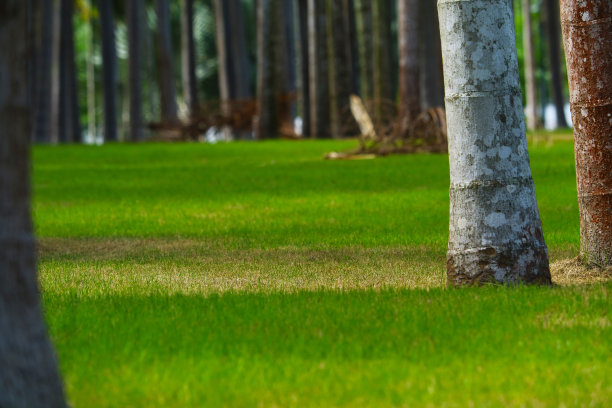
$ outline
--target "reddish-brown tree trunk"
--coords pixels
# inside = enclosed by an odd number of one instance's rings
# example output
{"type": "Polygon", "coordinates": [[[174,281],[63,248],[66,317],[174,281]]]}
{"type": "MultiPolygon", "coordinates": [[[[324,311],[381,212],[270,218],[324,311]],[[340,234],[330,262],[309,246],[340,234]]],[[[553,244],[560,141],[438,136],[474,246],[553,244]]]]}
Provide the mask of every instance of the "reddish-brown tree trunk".
{"type": "Polygon", "coordinates": [[[601,266],[612,265],[612,1],[608,0],[599,1],[591,0],[578,1],[574,0],[561,0],[561,16],[570,90],[570,99],[574,129],[578,198],[580,211],[581,251],[587,262],[601,266]]]}

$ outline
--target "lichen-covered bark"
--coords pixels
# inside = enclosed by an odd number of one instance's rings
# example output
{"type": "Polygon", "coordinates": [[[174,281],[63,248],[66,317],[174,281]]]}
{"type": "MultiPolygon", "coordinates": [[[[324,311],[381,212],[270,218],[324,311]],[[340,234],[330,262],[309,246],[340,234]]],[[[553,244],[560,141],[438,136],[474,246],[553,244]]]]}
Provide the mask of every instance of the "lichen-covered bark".
{"type": "Polygon", "coordinates": [[[47,337],[41,310],[36,278],[35,249],[29,206],[29,169],[30,109],[27,96],[27,62],[29,49],[28,44],[24,39],[26,34],[26,2],[19,0],[3,0],[0,4],[0,104],[0,407],[6,408],[21,407],[65,407],[62,387],[53,351],[47,337]]]}
{"type": "Polygon", "coordinates": [[[570,91],[570,98],[574,130],[578,199],[580,211],[581,250],[587,262],[601,266],[612,265],[612,0],[561,0],[562,29],[566,54],[570,91]]]}
{"type": "Polygon", "coordinates": [[[440,0],[438,4],[443,55],[451,174],[449,244],[447,258],[447,277],[449,285],[469,285],[493,282],[506,283],[550,283],[547,249],[543,237],[529,163],[521,98],[511,2],[507,0],[440,0]]]}

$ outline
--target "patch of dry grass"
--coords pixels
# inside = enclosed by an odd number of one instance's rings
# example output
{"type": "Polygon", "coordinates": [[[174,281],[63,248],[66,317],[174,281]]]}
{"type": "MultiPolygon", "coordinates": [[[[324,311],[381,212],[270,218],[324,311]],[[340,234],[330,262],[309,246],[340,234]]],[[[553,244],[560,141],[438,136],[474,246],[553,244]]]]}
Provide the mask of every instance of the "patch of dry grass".
{"type": "Polygon", "coordinates": [[[612,266],[605,269],[594,267],[587,267],[578,256],[570,259],[563,259],[552,263],[550,267],[553,283],[564,286],[590,284],[611,281],[612,279],[612,266]]]}

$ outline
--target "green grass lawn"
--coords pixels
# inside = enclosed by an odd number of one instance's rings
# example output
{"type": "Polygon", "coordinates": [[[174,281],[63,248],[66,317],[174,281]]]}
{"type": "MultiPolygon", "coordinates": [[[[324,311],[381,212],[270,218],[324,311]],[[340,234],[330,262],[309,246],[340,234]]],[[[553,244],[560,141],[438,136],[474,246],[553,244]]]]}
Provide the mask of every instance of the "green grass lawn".
{"type": "MultiPolygon", "coordinates": [[[[34,214],[40,242],[40,278],[47,319],[57,349],[69,397],[75,407],[158,406],[499,406],[608,406],[612,403],[611,368],[610,283],[549,288],[492,288],[444,290],[444,264],[448,222],[448,157],[444,155],[397,156],[365,161],[323,161],[323,153],[353,147],[353,141],[305,141],[207,145],[178,144],[36,147],[33,152],[34,214]]],[[[553,144],[539,142],[529,150],[545,235],[553,261],[577,255],[580,236],[571,140],[556,140],[553,144]]]]}

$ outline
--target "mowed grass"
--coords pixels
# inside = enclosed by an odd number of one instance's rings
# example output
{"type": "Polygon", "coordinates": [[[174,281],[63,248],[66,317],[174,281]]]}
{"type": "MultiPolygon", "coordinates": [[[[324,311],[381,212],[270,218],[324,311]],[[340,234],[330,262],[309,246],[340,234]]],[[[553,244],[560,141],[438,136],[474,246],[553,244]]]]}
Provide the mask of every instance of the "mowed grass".
{"type": "MultiPolygon", "coordinates": [[[[554,406],[609,406],[612,400],[610,359],[612,355],[610,283],[546,288],[489,288],[453,290],[444,289],[444,267],[448,222],[448,157],[444,155],[397,156],[365,161],[323,161],[323,153],[355,146],[351,140],[219,144],[166,144],[36,147],[33,156],[34,209],[36,229],[40,239],[40,280],[48,324],[57,349],[70,401],[77,407],[106,406],[554,406]]],[[[571,139],[536,143],[529,151],[544,229],[553,261],[577,256],[579,240],[575,180],[571,139]]]]}

